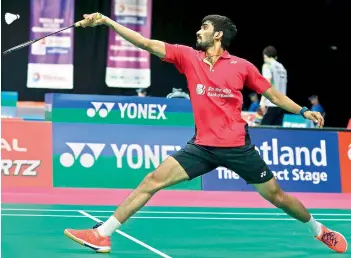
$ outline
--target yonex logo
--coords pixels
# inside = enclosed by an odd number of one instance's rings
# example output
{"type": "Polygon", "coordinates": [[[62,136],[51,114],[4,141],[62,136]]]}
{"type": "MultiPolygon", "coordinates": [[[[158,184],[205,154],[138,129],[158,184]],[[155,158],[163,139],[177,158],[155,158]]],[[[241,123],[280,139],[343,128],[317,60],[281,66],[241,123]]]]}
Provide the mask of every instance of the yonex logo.
{"type": "Polygon", "coordinates": [[[72,151],[72,153],[67,152],[62,154],[60,157],[60,163],[65,167],[70,167],[74,165],[75,161],[79,159],[80,164],[85,168],[89,168],[93,166],[95,162],[99,157],[105,146],[105,144],[95,143],[66,143],[66,144],[72,151]],[[92,154],[88,153],[82,153],[82,152],[86,145],[90,150],[91,150],[92,154]]]}
{"type": "Polygon", "coordinates": [[[261,178],[265,177],[266,175],[266,171],[265,171],[261,173],[261,178]]]}
{"type": "Polygon", "coordinates": [[[87,114],[89,117],[93,117],[98,113],[101,118],[103,118],[107,117],[107,116],[114,106],[116,104],[112,102],[91,102],[91,103],[94,107],[95,108],[90,108],[87,110],[87,114]]]}

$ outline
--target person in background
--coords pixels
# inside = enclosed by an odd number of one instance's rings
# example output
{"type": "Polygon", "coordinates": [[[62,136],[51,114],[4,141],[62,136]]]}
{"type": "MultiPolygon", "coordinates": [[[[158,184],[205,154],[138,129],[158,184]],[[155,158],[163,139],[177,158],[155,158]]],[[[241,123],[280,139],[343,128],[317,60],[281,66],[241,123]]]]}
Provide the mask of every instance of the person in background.
{"type": "Polygon", "coordinates": [[[136,90],[138,96],[141,97],[146,97],[147,96],[147,92],[146,89],[142,88],[136,90]]]}
{"type": "Polygon", "coordinates": [[[251,103],[248,109],[248,112],[257,112],[259,108],[259,102],[257,93],[253,92],[254,93],[250,93],[249,95],[251,102],[251,103]]]}
{"type": "Polygon", "coordinates": [[[167,95],[166,98],[183,98],[190,99],[190,96],[180,88],[179,89],[177,88],[172,88],[172,92],[167,95]]]}
{"type": "Polygon", "coordinates": [[[317,95],[313,95],[308,98],[312,106],[311,107],[311,111],[315,111],[320,112],[323,117],[325,117],[325,112],[322,106],[319,101],[319,99],[317,95]]]}
{"type": "MultiPolygon", "coordinates": [[[[311,104],[311,110],[318,112],[320,112],[323,117],[324,118],[326,114],[323,107],[322,106],[319,101],[319,99],[317,95],[313,95],[308,98],[311,104]]],[[[307,120],[306,123],[308,128],[315,128],[316,126],[314,122],[312,121],[307,120]]]]}
{"type": "MultiPolygon", "coordinates": [[[[277,50],[272,46],[268,46],[263,50],[263,54],[264,62],[262,69],[262,73],[263,77],[267,79],[270,84],[278,91],[284,95],[286,95],[287,87],[287,72],[285,68],[281,63],[277,61],[277,50]]],[[[284,113],[282,109],[271,102],[266,98],[262,95],[260,103],[260,108],[264,115],[262,120],[261,125],[277,125],[281,126],[283,121],[284,113]]]]}

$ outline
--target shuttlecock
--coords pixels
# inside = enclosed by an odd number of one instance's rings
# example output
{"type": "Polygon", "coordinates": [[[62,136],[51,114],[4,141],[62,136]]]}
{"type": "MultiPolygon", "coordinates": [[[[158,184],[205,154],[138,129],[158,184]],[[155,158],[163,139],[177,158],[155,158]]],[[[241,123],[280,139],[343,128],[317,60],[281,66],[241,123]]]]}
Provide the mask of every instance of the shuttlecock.
{"type": "Polygon", "coordinates": [[[14,21],[20,18],[21,17],[17,14],[6,13],[5,16],[5,20],[8,25],[12,23],[14,21]]]}

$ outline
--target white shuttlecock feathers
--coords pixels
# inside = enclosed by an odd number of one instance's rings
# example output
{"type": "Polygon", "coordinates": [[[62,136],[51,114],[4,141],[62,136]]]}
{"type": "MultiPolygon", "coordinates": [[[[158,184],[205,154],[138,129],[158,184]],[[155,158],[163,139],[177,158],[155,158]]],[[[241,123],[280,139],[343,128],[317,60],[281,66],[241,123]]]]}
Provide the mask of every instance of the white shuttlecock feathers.
{"type": "Polygon", "coordinates": [[[20,18],[21,17],[17,14],[6,13],[5,16],[5,20],[8,25],[15,21],[16,20],[20,18]]]}

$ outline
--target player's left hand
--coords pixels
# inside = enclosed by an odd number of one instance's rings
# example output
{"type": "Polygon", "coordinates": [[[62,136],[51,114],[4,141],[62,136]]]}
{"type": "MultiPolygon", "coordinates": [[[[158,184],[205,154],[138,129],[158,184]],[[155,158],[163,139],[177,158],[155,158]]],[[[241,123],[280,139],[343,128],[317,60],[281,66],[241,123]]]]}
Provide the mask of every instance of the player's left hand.
{"type": "Polygon", "coordinates": [[[324,119],[320,112],[310,111],[306,111],[304,114],[305,118],[310,120],[317,124],[318,127],[322,128],[324,125],[324,119]]]}

